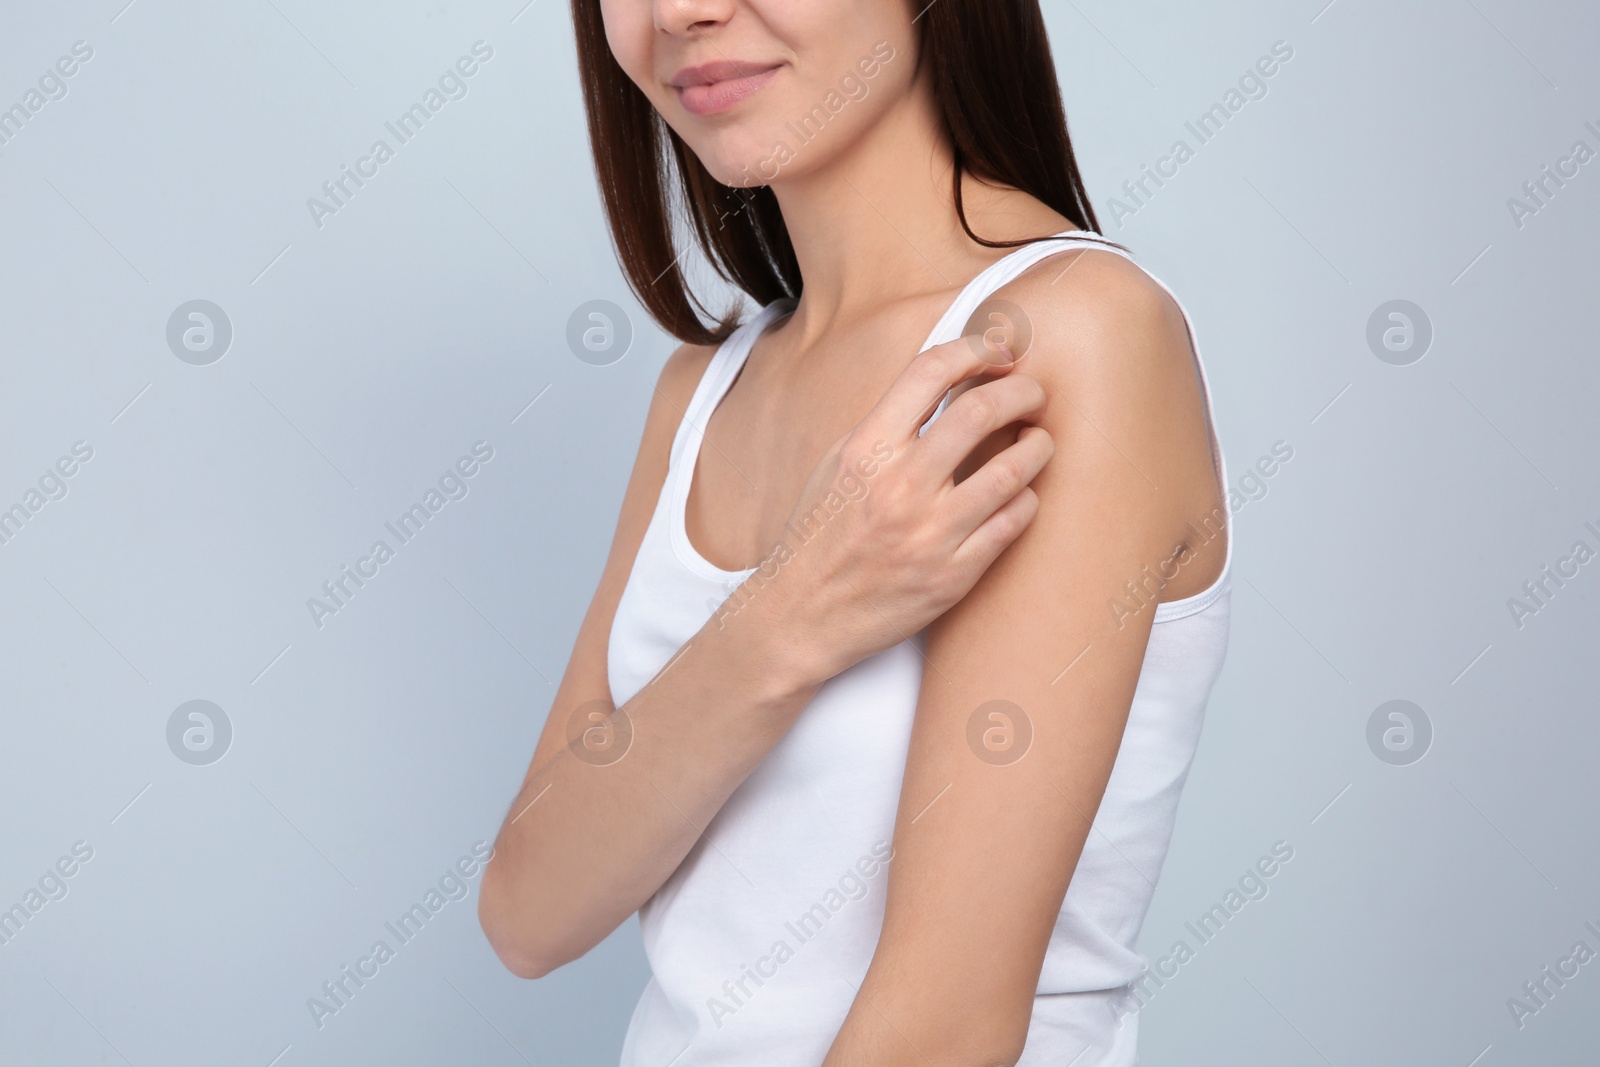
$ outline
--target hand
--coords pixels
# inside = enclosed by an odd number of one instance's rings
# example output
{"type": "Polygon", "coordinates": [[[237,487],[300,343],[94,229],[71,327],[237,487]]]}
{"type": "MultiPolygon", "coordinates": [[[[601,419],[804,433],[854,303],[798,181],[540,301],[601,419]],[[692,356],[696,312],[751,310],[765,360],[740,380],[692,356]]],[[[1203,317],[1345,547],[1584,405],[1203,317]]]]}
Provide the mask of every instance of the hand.
{"type": "Polygon", "coordinates": [[[932,348],[917,356],[860,423],[836,442],[815,469],[799,497],[779,546],[720,610],[723,618],[757,604],[780,626],[787,652],[809,683],[818,684],[919,631],[962,599],[1006,547],[1024,531],[1037,512],[1038,500],[1029,485],[1055,451],[1052,438],[1041,426],[1027,425],[1016,440],[957,485],[954,473],[986,437],[1006,426],[1038,418],[1047,401],[1041,383],[964,338],[932,348]],[[980,376],[996,379],[962,392],[922,437],[917,433],[949,389],[980,376]]]}

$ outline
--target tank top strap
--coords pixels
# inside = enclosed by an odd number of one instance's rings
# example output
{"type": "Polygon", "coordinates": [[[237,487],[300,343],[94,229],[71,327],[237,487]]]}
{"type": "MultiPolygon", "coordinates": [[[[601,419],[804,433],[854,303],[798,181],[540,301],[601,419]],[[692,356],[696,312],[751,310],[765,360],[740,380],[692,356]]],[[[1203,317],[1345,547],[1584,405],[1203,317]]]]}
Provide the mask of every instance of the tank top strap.
{"type": "MultiPolygon", "coordinates": [[[[958,339],[969,319],[986,299],[1029,269],[1048,257],[1076,248],[1100,250],[1122,256],[1136,266],[1173,299],[1183,317],[1202,394],[1214,472],[1227,509],[1228,477],[1225,454],[1215,427],[1212,396],[1194,325],[1186,307],[1165,283],[1141,265],[1127,250],[1109,243],[1094,231],[1072,230],[1023,246],[983,270],[961,291],[934,328],[922,350],[958,339]]],[[[1210,588],[1185,600],[1165,602],[1157,606],[1156,622],[1168,621],[1202,610],[1229,588],[1234,547],[1233,524],[1224,517],[1226,538],[1222,574],[1210,588]]],[[[949,392],[919,430],[922,435],[947,408],[952,396],[949,392]]]]}
{"type": "MultiPolygon", "coordinates": [[[[689,433],[702,434],[705,422],[735,380],[758,339],[776,319],[793,310],[796,301],[789,297],[772,301],[734,331],[717,349],[701,378],[679,424],[671,456],[678,457],[689,433]]],[[[1049,237],[1014,251],[981,272],[961,291],[935,326],[922,350],[959,337],[963,326],[983,300],[1042,259],[1077,246],[1116,249],[1103,243],[1099,235],[1089,231],[1073,230],[1049,237]]]]}
{"type": "Polygon", "coordinates": [[[1019,248],[992,264],[973,278],[956,297],[934,328],[923,346],[922,351],[959,338],[966,323],[981,304],[998,290],[1044,259],[1075,248],[1093,248],[1122,253],[1121,249],[1107,243],[1094,231],[1072,230],[1033,242],[1019,248]]]}
{"type": "MultiPolygon", "coordinates": [[[[972,279],[957,296],[935,326],[923,346],[922,351],[960,338],[966,324],[981,304],[1001,288],[1046,258],[1076,248],[1091,248],[1116,252],[1130,258],[1120,249],[1107,243],[1095,231],[1071,230],[1023,246],[992,264],[972,279]]],[[[920,436],[946,410],[952,395],[947,393],[934,412],[918,431],[920,436]]]]}
{"type": "Polygon", "coordinates": [[[730,387],[750,354],[755,342],[774,320],[791,311],[796,301],[786,298],[773,301],[740,326],[719,346],[703,373],[681,417],[670,454],[669,467],[677,465],[686,445],[692,441],[697,444],[705,429],[705,423],[730,387]]]}

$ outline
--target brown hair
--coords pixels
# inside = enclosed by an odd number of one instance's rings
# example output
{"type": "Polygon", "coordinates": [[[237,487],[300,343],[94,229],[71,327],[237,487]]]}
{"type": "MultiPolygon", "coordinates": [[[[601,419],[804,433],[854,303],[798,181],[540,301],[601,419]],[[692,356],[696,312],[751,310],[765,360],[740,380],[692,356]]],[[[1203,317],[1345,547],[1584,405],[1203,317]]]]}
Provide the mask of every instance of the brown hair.
{"type": "MultiPolygon", "coordinates": [[[[703,345],[725,339],[736,325],[731,311],[717,318],[686,285],[674,236],[673,214],[684,215],[712,268],[762,305],[801,293],[802,281],[792,244],[774,193],[768,187],[734,188],[718,183],[617,64],[606,40],[599,0],[571,0],[590,139],[601,192],[618,257],[631,288],[654,319],[680,340],[703,345]]],[[[962,202],[962,173],[1025,191],[1082,229],[1099,230],[1073,151],[1039,0],[938,0],[921,12],[920,64],[926,64],[953,151],[955,206],[965,232],[987,247],[1016,247],[1032,241],[990,241],[971,231],[962,202]]]]}

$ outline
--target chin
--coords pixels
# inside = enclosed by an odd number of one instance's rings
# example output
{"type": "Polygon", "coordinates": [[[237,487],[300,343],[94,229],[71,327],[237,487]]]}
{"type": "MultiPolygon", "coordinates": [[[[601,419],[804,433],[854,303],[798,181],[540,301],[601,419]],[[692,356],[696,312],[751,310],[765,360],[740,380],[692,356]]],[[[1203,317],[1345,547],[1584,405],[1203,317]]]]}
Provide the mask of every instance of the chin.
{"type": "Polygon", "coordinates": [[[774,146],[783,143],[778,133],[752,130],[726,130],[711,138],[697,138],[698,143],[685,139],[686,143],[715,180],[724,185],[737,188],[768,186],[780,172],[788,173],[788,168],[774,160],[774,146]]]}

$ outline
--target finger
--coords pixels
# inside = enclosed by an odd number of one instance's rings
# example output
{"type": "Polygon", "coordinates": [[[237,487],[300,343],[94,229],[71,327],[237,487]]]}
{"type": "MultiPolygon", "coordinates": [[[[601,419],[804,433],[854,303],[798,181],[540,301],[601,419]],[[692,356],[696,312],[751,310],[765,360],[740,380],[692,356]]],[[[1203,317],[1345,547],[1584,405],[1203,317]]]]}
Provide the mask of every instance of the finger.
{"type": "Polygon", "coordinates": [[[1025,487],[1008,501],[973,531],[957,550],[954,556],[954,563],[965,572],[980,577],[1006,548],[1016,541],[1036,517],[1039,505],[1038,497],[1031,488],[1025,487]]]}
{"type": "Polygon", "coordinates": [[[958,396],[922,436],[915,450],[917,464],[932,476],[941,479],[949,477],[983,440],[996,431],[1015,422],[1036,419],[1046,407],[1047,394],[1038,380],[1024,373],[1015,374],[974,387],[958,396]]]}
{"type": "Polygon", "coordinates": [[[1012,500],[1037,477],[1054,454],[1055,446],[1052,436],[1041,427],[1031,426],[1023,430],[1017,441],[994,456],[968,477],[949,491],[946,501],[947,514],[961,537],[967,537],[992,515],[1012,500]]]}
{"type": "Polygon", "coordinates": [[[995,357],[972,339],[963,338],[926,349],[912,360],[862,421],[861,426],[870,439],[884,438],[900,445],[909,444],[943,398],[955,385],[975,377],[1005,375],[1014,364],[995,362],[995,357]]]}

